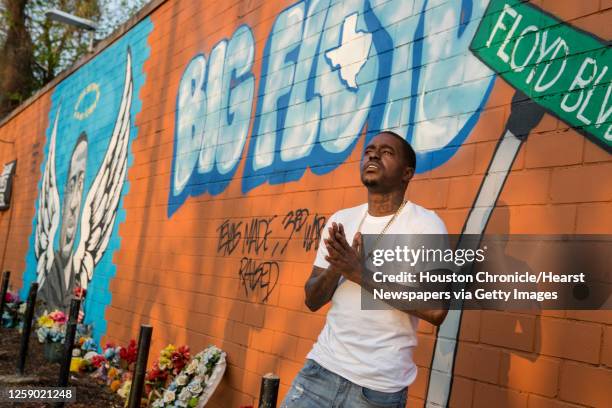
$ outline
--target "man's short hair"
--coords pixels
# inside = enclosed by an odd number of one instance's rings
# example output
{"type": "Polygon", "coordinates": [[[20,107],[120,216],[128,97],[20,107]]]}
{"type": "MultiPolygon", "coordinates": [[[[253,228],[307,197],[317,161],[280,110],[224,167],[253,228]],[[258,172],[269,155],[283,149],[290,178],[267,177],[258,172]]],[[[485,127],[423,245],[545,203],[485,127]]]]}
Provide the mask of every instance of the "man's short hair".
{"type": "Polygon", "coordinates": [[[416,154],[409,142],[398,134],[393,131],[388,130],[384,130],[379,132],[379,134],[388,134],[395,137],[401,142],[405,162],[410,168],[416,169],[416,154]]]}

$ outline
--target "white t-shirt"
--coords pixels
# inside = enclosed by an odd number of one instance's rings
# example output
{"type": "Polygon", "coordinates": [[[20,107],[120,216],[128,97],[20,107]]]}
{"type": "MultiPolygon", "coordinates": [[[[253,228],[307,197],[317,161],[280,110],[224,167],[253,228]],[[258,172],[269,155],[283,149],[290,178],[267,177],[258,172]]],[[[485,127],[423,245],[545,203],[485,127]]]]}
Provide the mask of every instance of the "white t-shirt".
{"type": "MultiPolygon", "coordinates": [[[[417,344],[417,331],[418,318],[396,309],[384,310],[361,310],[361,289],[359,285],[345,279],[340,279],[340,283],[331,300],[332,304],[327,316],[326,323],[316,342],[307,357],[314,360],[322,366],[358,385],[382,392],[397,392],[411,384],[416,378],[417,368],[412,358],[413,349],[417,344]]],[[[443,221],[433,212],[408,201],[401,212],[387,230],[386,234],[447,234],[443,221]]],[[[367,210],[367,203],[356,207],[341,210],[330,217],[324,230],[314,264],[325,269],[330,265],[325,259],[328,253],[323,241],[328,237],[327,229],[334,222],[343,224],[348,243],[351,244],[360,222],[367,210]]],[[[367,214],[361,229],[361,234],[379,234],[392,216],[374,217],[367,214]]]]}

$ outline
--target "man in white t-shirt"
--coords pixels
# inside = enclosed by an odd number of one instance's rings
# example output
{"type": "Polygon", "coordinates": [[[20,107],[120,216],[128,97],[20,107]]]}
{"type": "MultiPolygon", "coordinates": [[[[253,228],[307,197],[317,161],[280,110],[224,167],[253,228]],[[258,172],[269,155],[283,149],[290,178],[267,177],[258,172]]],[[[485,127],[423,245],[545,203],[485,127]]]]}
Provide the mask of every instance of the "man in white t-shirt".
{"type": "Polygon", "coordinates": [[[307,358],[305,365],[295,379],[281,406],[285,408],[310,408],[343,407],[349,408],[404,407],[407,399],[407,387],[416,379],[417,369],[411,354],[417,343],[417,327],[419,318],[439,326],[446,316],[447,310],[399,310],[393,307],[386,310],[361,310],[361,287],[371,291],[373,281],[364,268],[361,234],[446,234],[445,224],[434,212],[404,200],[405,192],[416,166],[415,152],[407,141],[393,132],[385,131],[375,136],[366,147],[361,164],[361,180],[368,190],[368,203],[336,212],[329,219],[323,234],[311,275],[305,285],[306,303],[310,310],[316,311],[328,302],[332,302],[325,325],[307,358]]]}

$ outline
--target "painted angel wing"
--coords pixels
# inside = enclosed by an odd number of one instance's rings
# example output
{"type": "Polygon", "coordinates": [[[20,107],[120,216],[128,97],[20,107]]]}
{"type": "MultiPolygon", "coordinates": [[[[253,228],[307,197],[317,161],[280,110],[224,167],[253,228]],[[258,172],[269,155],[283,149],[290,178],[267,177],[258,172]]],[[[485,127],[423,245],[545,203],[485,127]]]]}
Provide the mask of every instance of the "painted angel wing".
{"type": "Polygon", "coordinates": [[[47,160],[44,171],[37,213],[37,221],[35,239],[35,256],[37,260],[37,281],[41,287],[45,281],[47,273],[50,269],[53,263],[54,257],[54,238],[59,225],[59,216],[60,208],[59,195],[56,182],[55,167],[55,155],[58,120],[61,108],[60,106],[57,111],[52,131],[47,160]]]}
{"type": "Polygon", "coordinates": [[[76,274],[77,283],[85,290],[92,277],[94,268],[104,254],[110,239],[127,170],[128,154],[128,146],[130,127],[130,112],[133,88],[131,69],[131,56],[129,48],[127,54],[126,74],[122,99],[117,119],[105,157],[87,196],[82,213],[80,226],[81,232],[80,241],[73,258],[73,267],[76,274]]]}

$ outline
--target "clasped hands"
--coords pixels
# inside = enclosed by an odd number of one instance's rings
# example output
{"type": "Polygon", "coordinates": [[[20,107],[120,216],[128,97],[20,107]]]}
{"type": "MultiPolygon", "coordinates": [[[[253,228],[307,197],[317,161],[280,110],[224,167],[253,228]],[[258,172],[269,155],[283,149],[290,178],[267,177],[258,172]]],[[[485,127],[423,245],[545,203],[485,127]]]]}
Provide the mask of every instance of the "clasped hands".
{"type": "Polygon", "coordinates": [[[363,261],[363,243],[361,233],[357,232],[353,239],[352,245],[348,245],[343,225],[333,222],[331,227],[328,228],[329,237],[323,241],[329,254],[325,258],[329,263],[333,271],[340,274],[349,280],[361,285],[362,275],[364,270],[363,261]]]}

